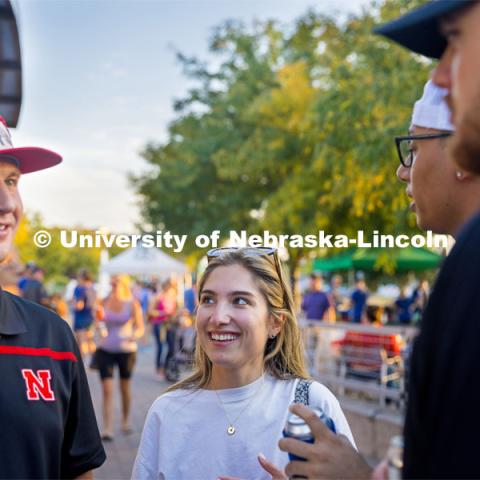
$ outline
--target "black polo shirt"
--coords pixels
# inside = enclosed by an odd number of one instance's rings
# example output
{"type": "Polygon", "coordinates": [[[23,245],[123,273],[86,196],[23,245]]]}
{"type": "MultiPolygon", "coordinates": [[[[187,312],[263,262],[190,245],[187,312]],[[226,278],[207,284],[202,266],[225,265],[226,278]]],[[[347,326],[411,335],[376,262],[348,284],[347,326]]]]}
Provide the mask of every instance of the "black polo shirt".
{"type": "Polygon", "coordinates": [[[480,416],[480,214],[466,225],[440,271],[422,321],[421,332],[414,347],[411,363],[410,388],[405,427],[404,478],[421,479],[431,478],[438,479],[480,478],[479,446],[480,416]]]}
{"type": "Polygon", "coordinates": [[[98,430],[84,368],[74,337],[67,323],[48,309],[0,290],[0,478],[18,479],[43,478],[74,478],[101,465],[106,458],[98,430]]]}

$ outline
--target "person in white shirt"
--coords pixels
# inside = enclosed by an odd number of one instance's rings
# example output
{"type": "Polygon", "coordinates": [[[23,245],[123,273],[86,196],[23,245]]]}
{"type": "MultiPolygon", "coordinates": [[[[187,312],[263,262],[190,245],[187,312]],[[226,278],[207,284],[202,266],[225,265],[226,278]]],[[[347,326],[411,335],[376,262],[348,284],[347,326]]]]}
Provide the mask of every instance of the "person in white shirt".
{"type": "Polygon", "coordinates": [[[288,462],[288,455],[277,447],[288,413],[288,408],[305,385],[308,393],[302,401],[312,407],[320,407],[334,421],[337,433],[343,434],[355,446],[350,429],[337,400],[327,388],[317,382],[306,383],[307,375],[304,360],[304,354],[290,290],[285,281],[275,249],[227,248],[211,250],[208,255],[209,263],[199,285],[199,303],[196,319],[197,341],[194,372],[190,377],[174,385],[154,402],[147,417],[132,474],[133,479],[210,479],[233,477],[244,479],[257,479],[286,478],[282,471],[288,462]]]}

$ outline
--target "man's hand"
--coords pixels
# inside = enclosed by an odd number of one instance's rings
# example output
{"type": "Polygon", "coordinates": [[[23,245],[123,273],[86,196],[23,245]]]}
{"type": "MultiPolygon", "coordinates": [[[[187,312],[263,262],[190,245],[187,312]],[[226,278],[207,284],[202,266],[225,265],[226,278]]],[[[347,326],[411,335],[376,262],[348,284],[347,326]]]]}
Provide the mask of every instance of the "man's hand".
{"type": "Polygon", "coordinates": [[[309,426],[315,440],[312,444],[290,438],[280,439],[279,444],[280,449],[306,459],[306,461],[292,461],[288,463],[285,471],[288,477],[301,476],[313,479],[340,479],[344,480],[351,479],[370,479],[372,475],[372,469],[357,452],[345,436],[332,433],[316,415],[313,411],[301,404],[296,404],[290,407],[290,411],[304,419],[309,426]]]}

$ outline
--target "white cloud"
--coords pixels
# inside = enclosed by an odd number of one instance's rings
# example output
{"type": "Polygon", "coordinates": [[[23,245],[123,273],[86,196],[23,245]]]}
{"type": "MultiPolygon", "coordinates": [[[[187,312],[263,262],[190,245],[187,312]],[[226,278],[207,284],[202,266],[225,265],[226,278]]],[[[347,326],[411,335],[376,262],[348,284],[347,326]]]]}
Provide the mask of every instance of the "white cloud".
{"type": "Polygon", "coordinates": [[[113,79],[126,78],[128,75],[128,70],[127,68],[112,61],[107,61],[100,65],[98,69],[94,71],[91,71],[86,74],[87,79],[90,81],[98,82],[99,80],[104,81],[113,78],[113,79]]]}
{"type": "Polygon", "coordinates": [[[112,231],[132,231],[134,223],[139,220],[135,196],[128,186],[128,182],[124,174],[115,172],[109,169],[95,168],[88,169],[64,164],[51,169],[22,176],[20,188],[24,205],[26,211],[41,213],[46,223],[51,226],[58,225],[74,227],[79,225],[91,228],[106,226],[112,231]]]}

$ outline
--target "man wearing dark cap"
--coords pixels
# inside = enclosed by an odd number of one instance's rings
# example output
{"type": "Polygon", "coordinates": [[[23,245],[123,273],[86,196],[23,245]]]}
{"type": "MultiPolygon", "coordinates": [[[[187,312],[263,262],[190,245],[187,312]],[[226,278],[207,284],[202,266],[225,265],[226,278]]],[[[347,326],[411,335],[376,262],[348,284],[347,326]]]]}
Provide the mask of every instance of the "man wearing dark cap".
{"type": "Polygon", "coordinates": [[[390,38],[420,54],[440,60],[432,75],[432,80],[439,86],[449,90],[446,100],[452,112],[452,121],[456,127],[456,133],[450,145],[452,158],[461,167],[476,174],[480,173],[480,30],[480,2],[472,0],[439,0],[433,1],[395,21],[378,28],[376,32],[390,38]]]}
{"type": "Polygon", "coordinates": [[[451,145],[451,154],[457,164],[469,171],[480,174],[480,73],[480,2],[477,3],[445,18],[441,23],[441,29],[449,40],[448,46],[432,76],[433,81],[438,85],[449,90],[447,100],[452,110],[453,121],[457,126],[457,133],[451,145]]]}
{"type": "MultiPolygon", "coordinates": [[[[473,213],[457,233],[457,242],[441,269],[423,319],[422,328],[413,352],[410,382],[410,391],[404,433],[405,444],[403,478],[480,478],[480,468],[477,458],[478,431],[480,431],[480,395],[478,355],[478,342],[480,338],[480,298],[478,291],[480,280],[480,215],[473,213]]],[[[457,131],[448,146],[458,169],[457,173],[460,180],[471,174],[467,171],[480,172],[480,1],[439,0],[430,2],[399,19],[381,27],[376,31],[419,53],[434,58],[442,58],[432,77],[436,84],[449,90],[447,100],[453,110],[452,121],[457,131]]],[[[311,467],[322,467],[321,474],[314,478],[367,478],[370,472],[361,459],[343,439],[332,436],[304,406],[296,406],[297,413],[307,418],[316,433],[317,445],[311,446],[309,452],[288,448],[299,456],[310,456],[311,467]]],[[[287,474],[296,473],[292,462],[287,468],[287,474]]],[[[384,472],[377,470],[377,476],[384,472]]]]}
{"type": "MultiPolygon", "coordinates": [[[[426,311],[423,324],[412,359],[411,389],[405,425],[404,477],[409,478],[480,478],[480,469],[477,459],[477,433],[480,429],[480,386],[478,382],[480,368],[477,359],[480,334],[480,302],[478,292],[480,280],[480,216],[476,214],[463,225],[454,248],[441,269],[426,311]]],[[[433,1],[395,21],[379,28],[378,32],[417,52],[441,60],[432,75],[433,82],[448,90],[447,102],[452,110],[452,122],[457,129],[449,144],[450,154],[458,169],[458,176],[467,177],[469,171],[480,174],[480,2],[456,0],[452,1],[433,1]]]]}
{"type": "MultiPolygon", "coordinates": [[[[92,478],[92,470],[104,463],[105,455],[99,435],[83,364],[73,335],[65,321],[44,307],[5,292],[0,289],[0,377],[2,381],[0,392],[0,478],[17,479],[49,478],[92,478]]],[[[5,121],[0,116],[0,261],[4,260],[10,251],[23,211],[18,185],[21,175],[54,166],[62,161],[58,154],[45,149],[33,147],[14,148],[5,121]]]]}

